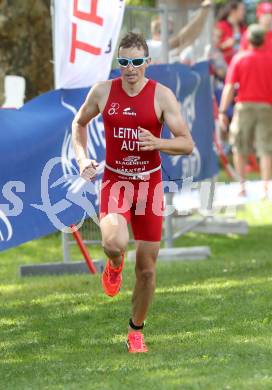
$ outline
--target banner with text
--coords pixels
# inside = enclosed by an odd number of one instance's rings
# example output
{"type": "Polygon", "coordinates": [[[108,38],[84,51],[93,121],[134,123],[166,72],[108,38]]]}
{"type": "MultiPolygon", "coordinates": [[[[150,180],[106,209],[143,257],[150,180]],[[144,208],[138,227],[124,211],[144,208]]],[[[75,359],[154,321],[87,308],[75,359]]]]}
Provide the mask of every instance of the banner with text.
{"type": "Polygon", "coordinates": [[[114,51],[116,46],[122,23],[125,6],[125,0],[54,0],[54,6],[53,39],[54,45],[55,77],[56,88],[76,88],[89,87],[98,81],[104,80],[109,77],[114,51]]]}
{"type": "MultiPolygon", "coordinates": [[[[91,217],[97,222],[98,195],[105,158],[105,136],[102,115],[95,117],[88,126],[88,150],[90,155],[100,163],[100,173],[94,183],[85,181],[79,176],[71,141],[71,124],[74,117],[86,96],[88,88],[51,91],[36,98],[26,104],[20,109],[0,109],[0,138],[0,251],[58,230],[69,231],[68,227],[73,223],[83,222],[86,217],[91,217]]],[[[208,63],[200,63],[191,68],[180,64],[150,66],[147,71],[148,77],[155,79],[172,89],[181,105],[181,110],[195,141],[195,148],[191,156],[170,156],[162,154],[164,180],[182,184],[182,179],[192,176],[197,181],[212,177],[218,172],[217,158],[213,148],[213,138],[214,124],[208,63]]],[[[170,137],[169,130],[165,126],[162,137],[170,137]]],[[[114,71],[111,77],[116,77],[119,73],[114,71]]]]}

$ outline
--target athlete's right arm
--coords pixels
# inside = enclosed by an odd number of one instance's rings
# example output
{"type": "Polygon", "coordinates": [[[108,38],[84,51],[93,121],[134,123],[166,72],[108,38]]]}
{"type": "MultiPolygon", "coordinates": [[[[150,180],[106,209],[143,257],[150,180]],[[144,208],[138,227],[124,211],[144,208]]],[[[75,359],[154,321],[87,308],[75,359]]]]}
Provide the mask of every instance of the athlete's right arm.
{"type": "Polygon", "coordinates": [[[87,126],[91,119],[92,119],[100,113],[99,106],[99,102],[101,91],[101,87],[98,83],[92,87],[92,88],[88,94],[86,99],[76,115],[72,123],[72,141],[76,157],[76,159],[80,169],[80,174],[86,179],[90,178],[95,175],[95,170],[98,165],[95,160],[90,160],[87,151],[87,126]]]}

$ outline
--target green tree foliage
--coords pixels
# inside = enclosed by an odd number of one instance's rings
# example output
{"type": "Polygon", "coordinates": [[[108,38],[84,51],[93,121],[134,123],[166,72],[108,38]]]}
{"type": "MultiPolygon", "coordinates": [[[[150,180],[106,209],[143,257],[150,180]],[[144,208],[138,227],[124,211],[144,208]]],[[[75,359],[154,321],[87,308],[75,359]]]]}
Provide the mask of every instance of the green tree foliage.
{"type": "Polygon", "coordinates": [[[134,6],[147,6],[154,7],[155,5],[155,0],[125,0],[127,5],[134,6]]]}

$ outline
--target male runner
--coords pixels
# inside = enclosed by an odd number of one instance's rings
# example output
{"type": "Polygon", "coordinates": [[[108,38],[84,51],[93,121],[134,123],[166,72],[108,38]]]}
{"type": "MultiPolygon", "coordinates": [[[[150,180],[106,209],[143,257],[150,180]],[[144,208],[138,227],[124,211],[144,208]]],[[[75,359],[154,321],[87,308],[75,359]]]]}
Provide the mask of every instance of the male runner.
{"type": "Polygon", "coordinates": [[[130,319],[127,344],[129,353],[148,352],[141,332],[155,288],[155,265],[160,245],[162,226],[162,208],[163,198],[160,156],[159,151],[174,155],[189,154],[193,151],[193,140],[182,118],[177,100],[169,88],[145,77],[145,71],[150,61],[147,44],[140,34],[129,33],[121,40],[118,51],[118,61],[121,71],[121,78],[97,83],[93,86],[73,122],[72,128],[74,148],[81,175],[86,178],[94,176],[97,165],[96,161],[89,159],[86,152],[87,140],[87,123],[100,112],[104,119],[106,143],[106,164],[100,198],[100,225],[102,236],[102,244],[108,259],[102,278],[102,285],[106,294],[112,297],[119,292],[122,281],[122,270],[124,262],[124,255],[129,239],[127,224],[130,221],[136,244],[136,282],[132,298],[132,315],[130,319]],[[163,121],[167,124],[173,136],[170,140],[160,138],[163,121]]]}

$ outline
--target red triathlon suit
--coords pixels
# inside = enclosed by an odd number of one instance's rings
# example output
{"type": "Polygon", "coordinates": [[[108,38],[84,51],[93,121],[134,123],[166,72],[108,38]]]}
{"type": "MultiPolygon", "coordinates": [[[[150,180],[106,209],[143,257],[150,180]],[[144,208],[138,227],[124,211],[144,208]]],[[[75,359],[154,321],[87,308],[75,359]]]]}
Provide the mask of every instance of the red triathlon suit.
{"type": "Polygon", "coordinates": [[[102,114],[105,128],[106,148],[106,160],[100,195],[100,219],[110,213],[117,213],[123,215],[132,228],[135,240],[156,241],[161,241],[162,225],[163,195],[161,167],[161,161],[159,151],[139,151],[138,126],[148,130],[156,137],[160,137],[162,126],[155,113],[154,102],[156,82],[152,80],[148,80],[143,89],[135,96],[131,97],[123,90],[121,77],[112,81],[110,93],[106,105],[102,114]]]}

